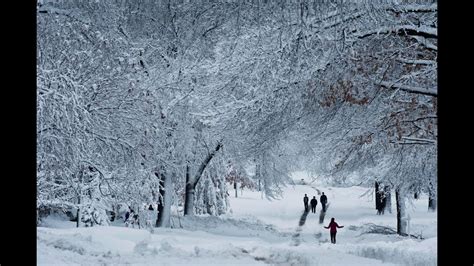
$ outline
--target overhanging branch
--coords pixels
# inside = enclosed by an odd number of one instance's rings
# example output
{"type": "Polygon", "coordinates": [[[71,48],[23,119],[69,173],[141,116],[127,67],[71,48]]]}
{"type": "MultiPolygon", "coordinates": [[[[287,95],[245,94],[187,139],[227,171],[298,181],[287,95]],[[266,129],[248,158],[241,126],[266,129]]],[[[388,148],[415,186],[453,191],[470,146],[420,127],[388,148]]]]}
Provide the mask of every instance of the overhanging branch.
{"type": "Polygon", "coordinates": [[[404,33],[408,35],[415,36],[422,36],[426,38],[437,38],[437,28],[424,26],[419,26],[421,27],[410,25],[398,25],[400,26],[388,27],[382,27],[357,34],[356,33],[356,37],[360,38],[364,38],[373,35],[383,34],[390,33],[404,33]]]}
{"type": "Polygon", "coordinates": [[[382,86],[391,89],[397,89],[411,93],[426,95],[437,97],[437,90],[430,89],[418,87],[409,86],[398,84],[394,84],[387,82],[384,81],[379,84],[382,86]]]}

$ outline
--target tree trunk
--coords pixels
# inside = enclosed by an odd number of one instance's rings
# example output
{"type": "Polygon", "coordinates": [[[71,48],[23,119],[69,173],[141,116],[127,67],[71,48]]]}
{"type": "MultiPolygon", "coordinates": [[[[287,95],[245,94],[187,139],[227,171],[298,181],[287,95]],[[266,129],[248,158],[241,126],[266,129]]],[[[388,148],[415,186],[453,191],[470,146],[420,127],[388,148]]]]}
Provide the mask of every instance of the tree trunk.
{"type": "Polygon", "coordinates": [[[375,206],[377,211],[381,210],[380,209],[380,207],[381,197],[379,191],[380,191],[379,184],[380,183],[376,181],[375,184],[375,206]]]}
{"type": "Polygon", "coordinates": [[[235,180],[234,182],[234,186],[235,194],[235,198],[239,197],[238,196],[237,182],[235,180]]]}
{"type": "Polygon", "coordinates": [[[79,171],[78,176],[79,182],[80,184],[79,189],[78,202],[77,219],[76,227],[80,227],[81,219],[81,210],[80,206],[82,201],[82,186],[83,178],[82,171],[79,171]]]}
{"type": "Polygon", "coordinates": [[[186,167],[186,181],[185,194],[185,198],[184,215],[193,215],[194,201],[194,188],[193,184],[190,183],[190,169],[188,164],[186,167]]]}
{"type": "Polygon", "coordinates": [[[161,223],[165,205],[164,199],[165,195],[165,182],[166,176],[160,170],[159,177],[159,191],[157,209],[157,214],[156,227],[161,227],[162,221],[161,223]]]}
{"type": "Polygon", "coordinates": [[[169,176],[163,175],[163,180],[159,182],[163,185],[163,187],[160,191],[160,200],[158,206],[158,210],[157,227],[170,227],[171,202],[172,190],[172,186],[171,177],[169,176]]]}
{"type": "Polygon", "coordinates": [[[78,203],[77,216],[76,216],[77,218],[76,227],[80,227],[81,215],[81,211],[80,207],[81,201],[81,195],[79,195],[78,199],[78,203]]]}
{"type": "Polygon", "coordinates": [[[385,210],[386,210],[390,213],[392,213],[391,196],[391,187],[388,185],[384,187],[384,189],[386,197],[386,203],[385,210]]]}
{"type": "Polygon", "coordinates": [[[256,166],[256,175],[258,182],[258,191],[261,191],[261,183],[260,170],[260,166],[258,163],[256,166]]]}
{"type": "Polygon", "coordinates": [[[189,172],[189,167],[187,166],[186,174],[185,201],[185,207],[184,215],[191,215],[192,217],[194,210],[194,198],[195,188],[203,173],[206,167],[218,151],[222,146],[223,145],[219,142],[214,151],[208,155],[199,168],[194,178],[191,180],[189,172]]]}
{"type": "Polygon", "coordinates": [[[436,207],[437,203],[436,198],[432,190],[430,188],[429,192],[428,209],[428,210],[432,212],[436,211],[437,205],[436,207]]]}
{"type": "Polygon", "coordinates": [[[406,215],[406,212],[405,199],[402,193],[401,192],[400,187],[395,190],[396,195],[396,199],[397,217],[397,234],[404,236],[408,235],[407,234],[407,229],[408,223],[406,215]]]}

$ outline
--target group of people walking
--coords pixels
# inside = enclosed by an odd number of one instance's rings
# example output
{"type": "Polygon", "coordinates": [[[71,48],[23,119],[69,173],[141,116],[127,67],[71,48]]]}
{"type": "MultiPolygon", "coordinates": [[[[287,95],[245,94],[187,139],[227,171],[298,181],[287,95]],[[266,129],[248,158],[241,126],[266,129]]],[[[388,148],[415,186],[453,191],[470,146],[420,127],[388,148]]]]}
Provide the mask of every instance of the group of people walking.
{"type": "MultiPolygon", "coordinates": [[[[306,193],[303,199],[305,210],[305,211],[309,211],[309,208],[308,201],[311,205],[311,211],[312,213],[316,213],[316,207],[318,203],[318,202],[315,196],[314,195],[310,202],[306,193]]],[[[320,200],[322,207],[322,211],[324,212],[326,211],[327,197],[324,193],[323,191],[322,194],[320,198],[320,200]]]]}
{"type": "MultiPolygon", "coordinates": [[[[337,228],[341,228],[345,227],[343,226],[338,225],[334,218],[331,218],[331,221],[328,226],[324,226],[325,229],[330,229],[330,234],[331,242],[332,244],[336,244],[336,240],[337,228]]],[[[309,202],[311,205],[311,211],[312,213],[316,213],[316,207],[318,203],[318,202],[315,195],[313,197],[310,202],[306,193],[303,199],[304,204],[305,212],[309,212],[309,202]]],[[[322,212],[326,212],[327,204],[327,196],[326,196],[323,191],[320,200],[322,207],[322,212]]]]}
{"type": "MultiPolygon", "coordinates": [[[[135,213],[133,209],[130,207],[128,207],[128,211],[125,213],[124,222],[126,227],[132,226],[134,229],[135,225],[137,225],[139,229],[141,227],[138,213],[135,213]]],[[[149,206],[145,208],[146,210],[150,211],[154,211],[154,209],[152,205],[150,204],[149,206]]],[[[150,217],[146,217],[146,223],[148,224],[150,219],[148,218],[150,217]]]]}

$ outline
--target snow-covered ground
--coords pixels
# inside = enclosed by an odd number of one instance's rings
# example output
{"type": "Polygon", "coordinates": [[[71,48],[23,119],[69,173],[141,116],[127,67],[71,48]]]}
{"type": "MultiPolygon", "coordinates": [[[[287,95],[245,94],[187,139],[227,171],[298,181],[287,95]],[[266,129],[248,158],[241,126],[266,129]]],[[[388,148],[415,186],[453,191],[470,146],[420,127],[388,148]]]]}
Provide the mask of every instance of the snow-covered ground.
{"type": "Polygon", "coordinates": [[[89,265],[173,265],[181,264],[192,265],[262,265],[266,264],[275,265],[437,265],[437,214],[427,212],[427,199],[423,195],[409,207],[410,221],[410,233],[423,236],[424,240],[402,237],[395,234],[381,234],[367,233],[372,224],[396,228],[395,210],[382,216],[376,214],[371,193],[365,193],[369,188],[355,187],[346,188],[326,187],[314,183],[310,185],[298,185],[286,187],[282,200],[262,200],[259,192],[244,191],[242,196],[239,190],[238,198],[231,198],[231,212],[227,215],[219,217],[206,216],[173,218],[174,229],[155,228],[152,233],[144,229],[126,228],[119,224],[107,227],[75,228],[73,222],[59,221],[53,217],[45,221],[42,227],[37,227],[37,257],[39,265],[62,265],[66,264],[89,265]],[[317,212],[308,214],[305,224],[301,228],[298,224],[303,211],[303,197],[306,192],[311,199],[314,195],[318,200],[317,212]],[[321,207],[316,189],[324,191],[328,198],[330,205],[323,224],[318,224],[321,207]],[[345,228],[338,229],[337,244],[331,244],[329,240],[329,230],[323,228],[332,217],[345,228]]]}

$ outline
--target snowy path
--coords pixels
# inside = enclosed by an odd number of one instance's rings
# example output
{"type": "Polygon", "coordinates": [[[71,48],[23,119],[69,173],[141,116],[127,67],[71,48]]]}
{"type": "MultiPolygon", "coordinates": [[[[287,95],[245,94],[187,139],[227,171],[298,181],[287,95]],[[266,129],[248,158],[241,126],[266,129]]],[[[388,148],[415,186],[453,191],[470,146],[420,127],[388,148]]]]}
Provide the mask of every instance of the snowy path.
{"type": "Polygon", "coordinates": [[[285,188],[283,199],[270,201],[261,199],[259,192],[244,191],[243,197],[230,198],[233,213],[220,217],[205,216],[195,217],[182,217],[174,224],[181,224],[183,229],[170,229],[156,228],[153,234],[148,231],[117,226],[85,228],[58,228],[58,224],[49,223],[51,228],[41,227],[37,228],[38,264],[43,265],[73,264],[80,265],[174,265],[178,264],[195,265],[373,265],[436,265],[436,213],[426,213],[424,201],[417,201],[411,213],[413,223],[412,232],[423,232],[426,241],[404,238],[393,235],[368,234],[363,232],[368,224],[372,223],[393,228],[396,222],[394,213],[381,216],[375,215],[372,199],[359,197],[368,189],[358,187],[348,188],[332,188],[318,185],[319,190],[325,192],[331,203],[331,208],[327,210],[327,218],[336,217],[336,221],[345,227],[338,232],[336,245],[329,244],[329,232],[319,222],[322,206],[318,205],[316,213],[304,212],[302,198],[305,193],[312,197],[317,191],[314,187],[306,185],[296,185],[285,188]]]}

